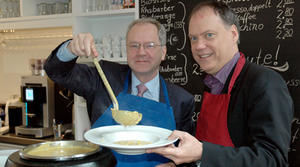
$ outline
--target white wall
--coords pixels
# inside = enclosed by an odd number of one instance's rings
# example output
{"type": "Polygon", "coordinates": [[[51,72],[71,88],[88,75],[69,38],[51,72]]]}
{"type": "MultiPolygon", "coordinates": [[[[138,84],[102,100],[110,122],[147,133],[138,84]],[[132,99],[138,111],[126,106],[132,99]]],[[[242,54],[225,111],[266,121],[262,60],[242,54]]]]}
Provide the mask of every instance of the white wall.
{"type": "Polygon", "coordinates": [[[72,37],[72,27],[65,27],[63,28],[35,29],[25,30],[15,30],[15,32],[0,32],[0,103],[3,103],[14,95],[20,96],[20,79],[22,75],[31,75],[30,67],[29,63],[29,59],[34,58],[46,58],[55,47],[63,41],[72,37]]]}

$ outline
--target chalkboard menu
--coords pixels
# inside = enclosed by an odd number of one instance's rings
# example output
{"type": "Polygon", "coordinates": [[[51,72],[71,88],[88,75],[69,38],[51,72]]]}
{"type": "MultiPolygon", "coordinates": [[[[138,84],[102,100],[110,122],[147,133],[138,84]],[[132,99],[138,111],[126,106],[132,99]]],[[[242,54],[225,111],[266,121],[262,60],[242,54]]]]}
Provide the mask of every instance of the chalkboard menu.
{"type": "MultiPolygon", "coordinates": [[[[300,165],[300,153],[295,153],[300,151],[300,73],[300,37],[299,33],[300,27],[300,14],[296,12],[300,10],[300,3],[295,0],[221,0],[226,3],[237,13],[241,28],[240,43],[239,47],[240,51],[244,53],[249,61],[272,69],[280,73],[285,80],[294,102],[295,110],[295,117],[293,122],[292,147],[290,150],[291,167],[300,165]],[[294,161],[298,158],[298,162],[294,161]]],[[[151,17],[160,21],[166,28],[168,33],[167,38],[167,56],[160,69],[161,74],[169,81],[183,87],[194,95],[197,107],[196,112],[193,117],[196,121],[198,111],[200,110],[200,104],[204,85],[202,83],[204,73],[193,59],[190,49],[190,44],[188,38],[188,18],[192,8],[201,0],[139,0],[139,13],[140,17],[151,17]]]]}

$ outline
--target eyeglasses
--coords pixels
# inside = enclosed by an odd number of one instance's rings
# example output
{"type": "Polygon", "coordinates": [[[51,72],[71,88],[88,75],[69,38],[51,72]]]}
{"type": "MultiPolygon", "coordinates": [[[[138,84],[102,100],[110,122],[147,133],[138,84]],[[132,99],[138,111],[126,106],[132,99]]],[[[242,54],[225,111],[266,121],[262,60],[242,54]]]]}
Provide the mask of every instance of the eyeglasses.
{"type": "Polygon", "coordinates": [[[126,46],[130,47],[128,48],[135,51],[138,51],[141,47],[142,45],[144,49],[149,51],[154,49],[158,46],[163,46],[160,44],[156,44],[153,42],[148,42],[146,43],[142,43],[144,44],[138,43],[130,43],[126,46]]]}

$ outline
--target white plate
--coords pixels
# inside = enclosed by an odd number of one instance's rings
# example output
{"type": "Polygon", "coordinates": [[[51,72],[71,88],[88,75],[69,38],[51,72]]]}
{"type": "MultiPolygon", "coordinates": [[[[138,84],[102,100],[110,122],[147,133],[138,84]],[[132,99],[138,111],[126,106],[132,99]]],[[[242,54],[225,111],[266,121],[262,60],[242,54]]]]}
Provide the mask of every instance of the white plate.
{"type": "Polygon", "coordinates": [[[130,126],[115,125],[111,126],[105,126],[89,130],[84,135],[85,139],[95,144],[112,149],[121,154],[132,155],[144,154],[146,149],[159,147],[168,145],[173,143],[178,139],[172,140],[167,140],[168,136],[173,132],[169,130],[162,128],[151,126],[142,126],[144,125],[130,126]],[[140,145],[123,145],[117,144],[114,142],[123,141],[127,140],[136,140],[150,142],[150,144],[140,145]]]}

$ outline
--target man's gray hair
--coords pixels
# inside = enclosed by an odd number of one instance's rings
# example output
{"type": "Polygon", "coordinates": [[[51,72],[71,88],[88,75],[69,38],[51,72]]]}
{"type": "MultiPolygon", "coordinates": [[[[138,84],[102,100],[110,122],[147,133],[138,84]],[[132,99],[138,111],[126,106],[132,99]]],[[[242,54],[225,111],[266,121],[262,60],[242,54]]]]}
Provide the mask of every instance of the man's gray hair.
{"type": "MultiPolygon", "coordinates": [[[[166,30],[164,26],[158,21],[152,18],[139,18],[141,19],[134,20],[128,27],[126,35],[126,41],[127,39],[129,31],[133,28],[132,27],[138,24],[144,24],[149,23],[155,25],[158,31],[158,34],[159,40],[162,46],[166,45],[166,30]]],[[[147,33],[146,31],[145,33],[147,33]]]]}

